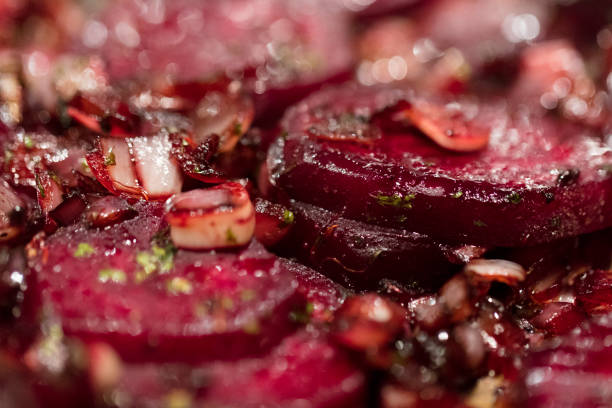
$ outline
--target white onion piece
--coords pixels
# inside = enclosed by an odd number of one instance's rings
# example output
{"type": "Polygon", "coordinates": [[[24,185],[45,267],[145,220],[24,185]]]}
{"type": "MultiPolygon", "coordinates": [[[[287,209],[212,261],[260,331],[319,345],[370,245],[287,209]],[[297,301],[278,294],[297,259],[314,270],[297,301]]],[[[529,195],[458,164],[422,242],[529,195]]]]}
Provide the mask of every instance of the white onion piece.
{"type": "Polygon", "coordinates": [[[179,194],[168,200],[166,210],[166,218],[170,226],[170,235],[175,246],[188,249],[209,249],[241,246],[247,244],[253,236],[255,228],[255,209],[245,188],[239,183],[229,182],[207,189],[199,189],[179,194]]]}
{"type": "Polygon", "coordinates": [[[526,272],[522,266],[514,262],[498,259],[476,259],[471,261],[464,267],[464,271],[470,278],[481,281],[488,282],[496,281],[510,285],[515,285],[525,280],[526,276],[526,272]]]}
{"type": "Polygon", "coordinates": [[[200,144],[213,134],[220,136],[219,152],[223,153],[233,150],[239,139],[249,128],[254,116],[254,109],[253,104],[249,99],[238,96],[233,96],[214,91],[211,91],[202,99],[195,110],[194,118],[194,131],[196,143],[200,144]]]}
{"type": "Polygon", "coordinates": [[[132,150],[135,161],[135,170],[141,185],[149,198],[165,198],[180,192],[183,184],[182,174],[178,166],[170,156],[172,145],[167,134],[159,134],[154,136],[138,137],[129,139],[132,145],[132,150]]]}
{"type": "Polygon", "coordinates": [[[129,192],[139,191],[140,187],[133,163],[129,145],[124,139],[114,138],[100,138],[101,152],[104,158],[107,171],[114,185],[117,190],[129,192]]]}
{"type": "Polygon", "coordinates": [[[4,180],[0,180],[0,242],[8,241],[18,235],[22,231],[20,226],[11,225],[11,213],[17,208],[23,208],[25,203],[18,197],[11,187],[4,180]]]}

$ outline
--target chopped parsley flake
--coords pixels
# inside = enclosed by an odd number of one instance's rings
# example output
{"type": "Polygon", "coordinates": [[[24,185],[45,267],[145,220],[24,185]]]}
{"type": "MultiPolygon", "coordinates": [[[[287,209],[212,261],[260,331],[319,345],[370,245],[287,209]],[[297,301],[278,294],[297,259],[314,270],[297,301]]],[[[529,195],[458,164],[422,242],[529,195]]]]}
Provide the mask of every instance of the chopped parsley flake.
{"type": "Polygon", "coordinates": [[[111,148],[107,156],[105,156],[104,161],[104,165],[107,166],[112,166],[116,165],[116,158],[114,153],[111,148]]]}
{"type": "Polygon", "coordinates": [[[522,200],[522,199],[521,195],[517,192],[513,192],[507,196],[507,200],[513,204],[519,204],[522,200]]]}
{"type": "Polygon", "coordinates": [[[103,283],[110,282],[124,284],[127,280],[125,272],[119,269],[113,268],[106,268],[100,270],[98,276],[99,281],[103,283]]]}
{"type": "Polygon", "coordinates": [[[488,225],[481,220],[476,220],[473,222],[475,226],[480,227],[485,227],[488,225]]]}
{"type": "Polygon", "coordinates": [[[32,139],[27,134],[24,138],[24,145],[27,149],[31,149],[34,147],[34,143],[32,139]]]}
{"type": "Polygon", "coordinates": [[[257,320],[253,320],[245,324],[245,325],[243,329],[245,333],[254,335],[260,333],[261,329],[261,328],[258,321],[257,320]]]}
{"type": "Polygon", "coordinates": [[[234,127],[233,131],[234,135],[238,136],[242,135],[242,125],[240,122],[236,122],[234,126],[234,127]]]}
{"type": "Polygon", "coordinates": [[[293,212],[287,209],[286,208],[283,214],[283,220],[280,226],[283,227],[293,224],[295,220],[295,216],[293,212]]]}
{"type": "Polygon", "coordinates": [[[235,244],[237,243],[237,239],[231,228],[228,228],[226,232],[226,239],[227,243],[231,244],[235,244]]]}
{"type": "Polygon", "coordinates": [[[167,282],[167,291],[174,295],[183,294],[189,294],[193,292],[193,287],[190,281],[185,278],[181,277],[174,277],[167,282]]]}
{"type": "Polygon", "coordinates": [[[42,184],[39,174],[36,174],[35,176],[35,180],[36,186],[41,197],[42,198],[44,199],[46,195],[45,190],[42,184]]]}
{"type": "Polygon", "coordinates": [[[79,243],[76,250],[75,250],[73,255],[78,258],[88,257],[94,254],[95,253],[95,249],[89,244],[84,242],[80,242],[82,243],[79,243]]]}
{"type": "Polygon", "coordinates": [[[136,273],[136,281],[141,282],[156,272],[162,274],[170,272],[173,268],[174,264],[174,256],[176,249],[173,245],[169,244],[163,247],[154,244],[150,251],[139,252],[136,256],[136,262],[140,265],[142,269],[136,273]]]}
{"type": "Polygon", "coordinates": [[[379,194],[374,197],[379,205],[384,206],[391,206],[397,208],[401,208],[410,209],[414,206],[412,202],[416,196],[415,194],[407,194],[403,196],[397,192],[392,195],[379,194]]]}
{"type": "Polygon", "coordinates": [[[458,191],[452,194],[452,198],[458,199],[462,197],[463,196],[463,192],[462,191],[458,191]]]}

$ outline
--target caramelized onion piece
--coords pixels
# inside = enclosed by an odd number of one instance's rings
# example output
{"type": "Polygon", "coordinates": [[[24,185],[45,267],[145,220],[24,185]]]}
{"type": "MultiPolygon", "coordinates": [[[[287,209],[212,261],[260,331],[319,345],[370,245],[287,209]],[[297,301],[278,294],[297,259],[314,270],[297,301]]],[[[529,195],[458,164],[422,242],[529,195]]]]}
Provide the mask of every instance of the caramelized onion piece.
{"type": "Polygon", "coordinates": [[[526,279],[526,272],[522,266],[516,263],[510,261],[498,259],[476,259],[471,261],[464,267],[464,271],[471,279],[482,282],[491,282],[495,281],[514,286],[526,279]]]}
{"type": "Polygon", "coordinates": [[[254,117],[254,107],[252,101],[248,98],[235,95],[231,95],[215,91],[211,91],[204,96],[196,108],[193,114],[195,141],[198,145],[205,142],[211,135],[215,134],[219,136],[219,152],[222,153],[232,151],[239,140],[249,128],[254,117]]]}
{"type": "Polygon", "coordinates": [[[460,105],[454,104],[448,104],[444,105],[423,100],[417,100],[411,103],[405,102],[401,103],[401,115],[439,146],[452,151],[461,152],[471,152],[480,150],[486,147],[489,141],[490,130],[468,118],[460,105]]]}
{"type": "Polygon", "coordinates": [[[247,191],[240,183],[229,182],[207,189],[199,189],[179,194],[168,200],[166,210],[166,219],[170,225],[171,237],[175,246],[188,249],[208,249],[234,247],[247,244],[253,236],[255,228],[255,210],[247,191]]]}
{"type": "Polygon", "coordinates": [[[156,135],[122,139],[110,137],[100,138],[97,149],[87,155],[87,163],[98,181],[111,193],[125,195],[136,198],[155,199],[165,199],[181,191],[183,181],[181,172],[177,164],[171,156],[172,144],[167,134],[161,134],[156,135]]]}

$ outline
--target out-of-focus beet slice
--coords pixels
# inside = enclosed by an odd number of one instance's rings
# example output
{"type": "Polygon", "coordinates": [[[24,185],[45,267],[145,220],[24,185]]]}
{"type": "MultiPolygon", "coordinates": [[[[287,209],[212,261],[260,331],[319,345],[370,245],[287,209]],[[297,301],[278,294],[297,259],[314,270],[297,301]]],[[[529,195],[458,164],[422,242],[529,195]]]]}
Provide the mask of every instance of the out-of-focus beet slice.
{"type": "Polygon", "coordinates": [[[255,5],[232,2],[198,2],[191,0],[181,0],[155,7],[135,1],[116,3],[107,9],[101,19],[110,33],[101,47],[102,55],[109,64],[111,74],[116,77],[133,76],[135,71],[144,70],[173,76],[179,81],[198,80],[220,74],[246,79],[248,90],[259,97],[256,103],[260,115],[274,116],[270,112],[279,108],[283,109],[304,95],[313,86],[349,70],[352,58],[349,43],[348,15],[326,2],[290,3],[280,0],[266,0],[255,5]],[[271,95],[268,91],[286,91],[279,95],[271,95]]]}
{"type": "Polygon", "coordinates": [[[331,321],[334,311],[342,305],[347,295],[351,293],[347,289],[323,275],[297,262],[285,259],[281,259],[285,266],[292,271],[298,283],[298,291],[302,293],[308,302],[303,315],[297,314],[296,316],[300,321],[327,322],[331,321]]]}
{"type": "Polygon", "coordinates": [[[118,383],[107,394],[127,397],[117,398],[116,405],[122,408],[182,406],[199,406],[247,408],[263,407],[278,408],[298,405],[307,401],[310,408],[364,407],[365,389],[365,374],[352,362],[347,354],[328,340],[326,334],[315,329],[308,331],[301,331],[287,338],[267,355],[260,358],[246,359],[235,362],[189,366],[173,364],[124,364],[118,383]]]}
{"type": "Polygon", "coordinates": [[[95,227],[106,227],[123,221],[132,218],[137,215],[137,211],[122,198],[114,196],[105,196],[93,200],[87,207],[84,212],[86,221],[95,227]]]}
{"type": "Polygon", "coordinates": [[[582,128],[496,103],[449,102],[446,106],[450,116],[454,110],[470,125],[469,118],[478,123],[486,123],[491,132],[488,148],[469,154],[452,154],[438,147],[414,130],[384,118],[383,109],[398,106],[398,100],[416,98],[410,93],[394,88],[344,86],[317,93],[292,108],[285,117],[283,126],[287,133],[271,146],[267,161],[272,183],[295,199],[335,211],[344,217],[427,234],[437,239],[478,245],[513,246],[539,243],[600,229],[612,224],[609,195],[612,190],[612,179],[605,170],[612,160],[612,153],[605,143],[582,128]],[[368,145],[341,140],[331,141],[319,138],[312,131],[313,126],[335,132],[355,132],[353,125],[338,129],[346,116],[360,122],[359,134],[368,134],[373,127],[381,129],[382,137],[372,139],[368,145]]]}
{"type": "Polygon", "coordinates": [[[580,329],[564,337],[551,340],[549,348],[533,353],[527,361],[522,377],[525,392],[519,405],[527,407],[536,407],[549,406],[575,408],[599,407],[608,406],[612,400],[612,345],[609,340],[612,333],[612,317],[608,315],[598,317],[581,325],[580,329]]]}
{"type": "Polygon", "coordinates": [[[217,253],[213,251],[203,252],[179,251],[155,239],[164,228],[161,204],[139,202],[135,207],[139,216],[103,229],[88,229],[87,223],[62,228],[50,237],[36,239],[29,248],[30,266],[36,271],[43,303],[52,309],[61,321],[65,332],[85,340],[101,340],[111,343],[124,358],[135,360],[143,358],[190,361],[235,358],[260,353],[272,346],[295,327],[289,316],[293,310],[303,308],[303,298],[297,291],[297,284],[291,272],[257,243],[237,252],[217,253]]]}
{"type": "Polygon", "coordinates": [[[409,286],[414,285],[425,288],[438,287],[454,271],[460,269],[459,265],[482,253],[478,251],[462,253],[463,247],[444,244],[436,241],[425,235],[397,229],[380,227],[348,219],[330,211],[304,203],[293,202],[290,208],[294,216],[294,221],[290,234],[280,243],[279,252],[296,257],[304,263],[342,283],[349,287],[366,288],[377,288],[383,279],[392,279],[409,286]]]}

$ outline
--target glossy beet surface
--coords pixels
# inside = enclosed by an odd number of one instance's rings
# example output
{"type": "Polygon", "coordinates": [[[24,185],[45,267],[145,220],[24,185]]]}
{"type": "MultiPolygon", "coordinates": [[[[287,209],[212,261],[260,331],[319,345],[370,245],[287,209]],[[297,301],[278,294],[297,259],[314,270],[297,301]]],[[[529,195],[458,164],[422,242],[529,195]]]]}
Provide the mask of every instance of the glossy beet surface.
{"type": "Polygon", "coordinates": [[[448,245],[437,242],[426,235],[390,228],[380,227],[348,219],[319,207],[297,202],[293,202],[290,208],[296,216],[290,234],[279,250],[284,254],[295,256],[304,263],[350,286],[362,288],[376,288],[381,279],[392,279],[409,286],[414,285],[421,287],[435,287],[454,271],[458,270],[461,263],[481,254],[484,250],[477,247],[448,245]]]}
{"type": "Polygon", "coordinates": [[[275,344],[295,326],[288,315],[295,310],[303,310],[305,301],[297,291],[297,281],[286,267],[256,243],[235,252],[203,252],[177,251],[162,238],[164,225],[159,204],[139,204],[134,207],[140,214],[136,217],[101,230],[81,224],[59,230],[53,237],[37,239],[29,248],[30,264],[37,274],[42,299],[61,319],[65,332],[89,340],[101,340],[109,342],[127,359],[149,358],[171,360],[194,360],[231,359],[260,352],[275,344]]]}
{"type": "Polygon", "coordinates": [[[612,376],[612,344],[610,340],[612,333],[612,322],[611,315],[598,317],[583,324],[580,328],[563,338],[553,340],[548,348],[533,354],[529,360],[524,375],[524,383],[526,390],[526,400],[522,406],[533,407],[553,406],[557,407],[578,408],[602,407],[607,406],[612,402],[612,391],[610,387],[612,376]]]}
{"type": "Polygon", "coordinates": [[[612,153],[608,145],[581,128],[492,102],[488,103],[455,102],[441,106],[444,114],[454,118],[466,133],[487,126],[490,139],[487,147],[477,152],[466,154],[453,153],[438,147],[404,121],[393,119],[393,114],[378,113],[385,108],[391,111],[401,106],[397,100],[420,100],[408,91],[386,88],[362,88],[349,85],[316,93],[290,110],[283,121],[284,135],[271,146],[267,162],[273,184],[284,190],[293,198],[331,210],[349,218],[424,233],[445,241],[500,246],[513,246],[538,243],[599,229],[612,223],[609,198],[612,191],[612,180],[606,170],[612,161],[612,153]]]}

